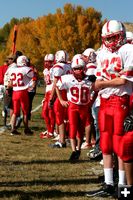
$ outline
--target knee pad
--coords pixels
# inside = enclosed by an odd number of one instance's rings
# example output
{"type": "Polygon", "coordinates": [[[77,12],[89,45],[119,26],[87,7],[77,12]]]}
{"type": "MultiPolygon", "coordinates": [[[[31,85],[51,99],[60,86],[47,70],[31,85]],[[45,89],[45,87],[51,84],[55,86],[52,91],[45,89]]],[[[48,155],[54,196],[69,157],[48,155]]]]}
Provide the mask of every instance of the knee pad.
{"type": "Polygon", "coordinates": [[[101,132],[100,137],[100,147],[102,151],[103,154],[112,154],[113,150],[113,146],[112,135],[110,133],[106,132],[101,132]]]}

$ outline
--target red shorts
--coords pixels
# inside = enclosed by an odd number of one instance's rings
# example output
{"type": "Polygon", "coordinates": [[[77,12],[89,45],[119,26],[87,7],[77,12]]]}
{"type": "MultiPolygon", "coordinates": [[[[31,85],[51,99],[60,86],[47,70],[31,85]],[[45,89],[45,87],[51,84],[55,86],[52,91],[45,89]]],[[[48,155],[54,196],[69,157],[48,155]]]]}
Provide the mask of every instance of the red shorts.
{"type": "MultiPolygon", "coordinates": [[[[58,98],[56,98],[54,105],[55,119],[56,117],[56,124],[59,126],[65,122],[63,121],[68,119],[67,112],[68,112],[67,108],[63,107],[60,102],[58,98]]],[[[62,90],[61,93],[63,100],[67,101],[67,97],[66,92],[65,90],[62,90]]]]}
{"type": "Polygon", "coordinates": [[[121,97],[113,95],[108,98],[109,99],[101,98],[101,102],[98,117],[99,122],[100,138],[100,144],[103,154],[112,154],[114,151],[119,157],[119,144],[121,139],[124,134],[124,131],[123,126],[125,117],[128,115],[129,111],[129,96],[127,95],[125,95],[121,97]]]}
{"type": "Polygon", "coordinates": [[[90,117],[90,113],[88,112],[89,108],[88,110],[88,105],[80,105],[74,104],[70,102],[69,103],[68,111],[69,127],[69,135],[71,139],[76,139],[76,137],[80,138],[81,139],[83,138],[86,124],[88,118],[89,119],[90,117]]]}
{"type": "Polygon", "coordinates": [[[120,156],[122,160],[126,162],[126,161],[128,162],[133,161],[133,131],[132,131],[125,133],[125,134],[122,138],[120,144],[120,156]]]}
{"type": "Polygon", "coordinates": [[[20,111],[20,106],[22,109],[22,111],[24,115],[28,115],[29,109],[29,100],[28,91],[26,90],[22,90],[20,91],[13,91],[12,102],[13,100],[13,113],[17,115],[19,115],[20,111]]]}

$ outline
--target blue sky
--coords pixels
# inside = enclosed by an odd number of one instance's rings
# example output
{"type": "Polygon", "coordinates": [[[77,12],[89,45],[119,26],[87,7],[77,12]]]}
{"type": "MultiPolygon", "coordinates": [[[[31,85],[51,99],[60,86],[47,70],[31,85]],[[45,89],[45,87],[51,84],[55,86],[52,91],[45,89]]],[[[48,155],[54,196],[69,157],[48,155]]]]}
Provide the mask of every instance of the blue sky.
{"type": "Polygon", "coordinates": [[[8,23],[14,17],[19,19],[23,17],[30,17],[34,19],[35,19],[44,15],[46,15],[49,13],[55,13],[57,8],[63,8],[64,4],[69,3],[73,4],[74,5],[80,5],[84,7],[85,8],[89,7],[93,7],[98,11],[102,12],[103,19],[107,18],[108,19],[114,19],[119,20],[123,22],[133,22],[133,1],[131,0],[0,0],[0,28],[4,26],[4,24],[8,23]]]}

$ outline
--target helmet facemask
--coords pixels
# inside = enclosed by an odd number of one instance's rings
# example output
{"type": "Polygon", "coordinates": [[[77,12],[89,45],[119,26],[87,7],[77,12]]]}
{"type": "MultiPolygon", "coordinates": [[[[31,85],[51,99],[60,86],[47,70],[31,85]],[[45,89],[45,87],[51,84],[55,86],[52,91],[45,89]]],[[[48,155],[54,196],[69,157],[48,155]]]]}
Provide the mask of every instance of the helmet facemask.
{"type": "Polygon", "coordinates": [[[72,67],[74,77],[78,80],[81,81],[83,79],[84,75],[84,71],[85,63],[83,59],[82,58],[78,58],[74,57],[76,58],[72,59],[71,67],[72,67]]]}
{"type": "Polygon", "coordinates": [[[53,61],[44,61],[44,68],[47,68],[49,70],[53,65],[53,61]]]}
{"type": "Polygon", "coordinates": [[[95,63],[96,61],[96,54],[93,52],[91,52],[89,56],[83,55],[83,59],[87,65],[88,62],[89,63],[95,63]]]}
{"type": "Polygon", "coordinates": [[[83,60],[84,60],[86,64],[91,63],[95,63],[96,61],[96,55],[95,50],[91,48],[87,48],[82,54],[83,60]]]}
{"type": "Polygon", "coordinates": [[[126,43],[126,30],[123,24],[123,23],[120,22],[116,20],[111,20],[107,22],[106,22],[103,27],[102,30],[102,41],[106,48],[112,52],[117,51],[122,45],[126,43]]]}
{"type": "Polygon", "coordinates": [[[79,66],[80,67],[73,68],[73,73],[74,77],[78,80],[82,80],[84,76],[84,68],[79,66]]]}
{"type": "Polygon", "coordinates": [[[111,34],[107,36],[103,37],[102,38],[103,44],[112,52],[116,51],[117,50],[125,43],[124,40],[124,33],[120,32],[121,33],[111,34]]]}

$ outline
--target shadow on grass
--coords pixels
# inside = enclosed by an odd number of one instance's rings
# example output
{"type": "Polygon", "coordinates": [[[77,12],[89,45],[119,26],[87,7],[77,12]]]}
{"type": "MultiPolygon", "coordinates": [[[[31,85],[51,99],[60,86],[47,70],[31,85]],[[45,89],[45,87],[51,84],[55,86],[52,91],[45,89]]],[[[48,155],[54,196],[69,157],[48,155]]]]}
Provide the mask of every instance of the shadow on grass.
{"type": "Polygon", "coordinates": [[[45,191],[33,192],[25,192],[20,190],[16,190],[12,191],[12,190],[10,191],[4,190],[0,192],[0,198],[7,197],[19,196],[19,200],[31,200],[33,196],[35,198],[40,198],[44,197],[48,199],[49,198],[54,198],[52,199],[56,198],[69,197],[81,197],[85,196],[86,192],[79,191],[77,192],[63,192],[59,190],[49,190],[45,191]]]}
{"type": "MultiPolygon", "coordinates": [[[[62,163],[62,164],[66,163],[72,165],[74,165],[82,163],[88,163],[93,161],[85,160],[78,160],[78,161],[74,163],[70,163],[69,160],[33,160],[31,161],[26,162],[28,161],[12,161],[11,163],[15,165],[27,165],[31,164],[29,165],[34,164],[58,164],[62,163]]],[[[1,164],[2,162],[2,161],[0,161],[1,164]]],[[[3,162],[4,163],[4,160],[3,162]]]]}
{"type": "Polygon", "coordinates": [[[29,127],[34,131],[38,131],[39,132],[43,130],[43,125],[42,127],[34,126],[29,127]]]}
{"type": "Polygon", "coordinates": [[[0,187],[18,187],[27,186],[25,187],[30,186],[37,186],[41,185],[39,186],[44,185],[42,186],[47,185],[47,186],[68,185],[74,185],[87,184],[91,184],[93,183],[98,184],[100,182],[98,178],[90,178],[88,177],[85,179],[86,178],[82,179],[74,179],[58,180],[53,180],[53,179],[49,181],[42,180],[26,181],[20,181],[4,182],[0,182],[0,187]]]}
{"type": "Polygon", "coordinates": [[[64,164],[67,163],[65,164],[76,165],[83,163],[88,163],[93,161],[87,160],[78,160],[78,161],[74,163],[70,163],[69,160],[39,160],[25,161],[8,161],[0,160],[0,165],[8,165],[6,164],[11,165],[25,165],[40,164],[38,165],[43,164],[41,165],[46,164],[62,164],[60,163],[64,164]]]}

